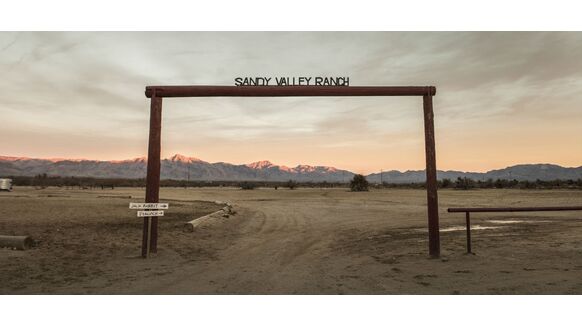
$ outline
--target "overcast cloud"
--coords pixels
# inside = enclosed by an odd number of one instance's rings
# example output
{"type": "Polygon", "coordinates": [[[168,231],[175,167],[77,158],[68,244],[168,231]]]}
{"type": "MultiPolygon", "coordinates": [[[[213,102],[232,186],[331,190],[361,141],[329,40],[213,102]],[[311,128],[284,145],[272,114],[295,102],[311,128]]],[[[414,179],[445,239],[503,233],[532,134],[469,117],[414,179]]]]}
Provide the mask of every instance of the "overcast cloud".
{"type": "MultiPolygon", "coordinates": [[[[435,110],[438,167],[442,169],[485,170],[520,163],[554,163],[566,166],[582,166],[582,33],[247,33],[0,33],[0,156],[63,157],[102,159],[124,159],[146,155],[149,102],[144,95],[145,85],[200,84],[233,85],[235,76],[350,76],[350,85],[436,85],[435,110]]],[[[366,173],[383,169],[418,169],[424,167],[424,153],[421,98],[216,98],[164,99],[163,156],[181,153],[214,162],[246,163],[263,159],[290,166],[300,164],[329,165],[366,173]]]]}

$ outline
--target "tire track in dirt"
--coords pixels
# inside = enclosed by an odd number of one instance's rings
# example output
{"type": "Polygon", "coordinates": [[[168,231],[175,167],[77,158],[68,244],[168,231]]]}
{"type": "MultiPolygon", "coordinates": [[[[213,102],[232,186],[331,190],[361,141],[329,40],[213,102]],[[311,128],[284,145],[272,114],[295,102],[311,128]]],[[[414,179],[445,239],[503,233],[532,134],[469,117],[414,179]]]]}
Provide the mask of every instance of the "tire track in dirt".
{"type": "Polygon", "coordinates": [[[147,293],[245,293],[284,293],[290,290],[305,289],[301,285],[310,280],[314,273],[321,274],[317,267],[318,252],[326,247],[327,240],[311,228],[311,217],[298,207],[292,211],[286,211],[280,206],[261,206],[262,203],[253,202],[254,207],[252,211],[243,204],[237,216],[245,216],[238,219],[244,222],[240,228],[240,233],[230,246],[220,251],[217,255],[218,260],[206,263],[202,266],[195,264],[183,269],[182,273],[166,277],[163,282],[148,287],[147,293]],[[199,279],[200,276],[213,277],[209,280],[199,279]]]}

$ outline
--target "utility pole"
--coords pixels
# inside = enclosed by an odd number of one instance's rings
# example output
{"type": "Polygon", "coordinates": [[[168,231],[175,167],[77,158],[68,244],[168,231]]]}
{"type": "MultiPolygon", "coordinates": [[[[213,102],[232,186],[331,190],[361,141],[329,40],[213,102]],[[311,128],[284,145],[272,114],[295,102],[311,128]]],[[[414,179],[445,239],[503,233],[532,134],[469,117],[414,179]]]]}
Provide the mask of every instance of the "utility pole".
{"type": "Polygon", "coordinates": [[[380,179],[380,183],[382,187],[383,185],[383,169],[381,169],[380,179]]]}

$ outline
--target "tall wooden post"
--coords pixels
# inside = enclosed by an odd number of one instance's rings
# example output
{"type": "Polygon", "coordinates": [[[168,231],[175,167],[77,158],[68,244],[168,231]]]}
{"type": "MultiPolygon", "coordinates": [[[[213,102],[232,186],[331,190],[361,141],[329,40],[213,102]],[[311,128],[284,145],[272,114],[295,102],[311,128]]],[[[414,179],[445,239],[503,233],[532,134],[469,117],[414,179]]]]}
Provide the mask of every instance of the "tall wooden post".
{"type": "Polygon", "coordinates": [[[429,251],[430,256],[436,258],[440,256],[439,218],[438,209],[437,182],[436,156],[435,151],[434,122],[433,105],[431,92],[429,91],[423,97],[424,122],[425,134],[426,169],[427,206],[428,210],[429,251]]]}
{"type": "MultiPolygon", "coordinates": [[[[151,98],[150,115],[150,124],[148,150],[146,188],[145,203],[155,203],[159,202],[160,173],[161,157],[161,132],[162,110],[162,97],[157,97],[156,98],[155,92],[151,98]]],[[[147,257],[148,253],[148,243],[149,245],[149,252],[157,253],[158,217],[151,217],[151,230],[148,226],[150,218],[144,218],[143,236],[142,245],[142,257],[147,257]]]]}

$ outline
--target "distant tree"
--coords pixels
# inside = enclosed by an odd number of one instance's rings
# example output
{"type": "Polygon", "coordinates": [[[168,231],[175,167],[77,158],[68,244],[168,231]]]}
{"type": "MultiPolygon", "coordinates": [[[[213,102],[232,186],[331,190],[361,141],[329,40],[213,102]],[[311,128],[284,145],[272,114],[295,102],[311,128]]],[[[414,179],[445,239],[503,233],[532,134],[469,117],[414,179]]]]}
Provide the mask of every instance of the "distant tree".
{"type": "Polygon", "coordinates": [[[291,180],[289,180],[285,185],[285,187],[290,188],[288,189],[293,190],[297,188],[297,183],[295,181],[291,180]]]}
{"type": "Polygon", "coordinates": [[[455,189],[463,189],[463,186],[464,182],[463,178],[459,177],[458,176],[455,182],[455,189]]]}
{"type": "Polygon", "coordinates": [[[455,188],[457,189],[461,189],[466,190],[474,188],[475,184],[475,181],[469,178],[465,177],[462,178],[460,177],[459,176],[455,182],[455,188]]]}
{"type": "Polygon", "coordinates": [[[350,187],[351,191],[357,192],[362,191],[368,191],[369,184],[365,177],[366,176],[364,176],[360,174],[356,174],[350,182],[350,187]]]}
{"type": "Polygon", "coordinates": [[[246,190],[252,190],[256,188],[256,185],[254,183],[245,181],[245,182],[240,183],[240,185],[241,189],[246,190]]]}
{"type": "Polygon", "coordinates": [[[451,187],[452,183],[451,179],[445,178],[441,181],[441,188],[447,188],[451,187]]]}
{"type": "Polygon", "coordinates": [[[484,181],[479,181],[480,183],[480,187],[483,188],[493,188],[495,185],[494,180],[490,178],[484,181]]]}
{"type": "MultiPolygon", "coordinates": [[[[525,189],[536,189],[537,186],[535,182],[530,182],[532,181],[525,180],[520,183],[520,188],[525,189]]],[[[556,185],[559,186],[559,183],[556,185]]]]}

